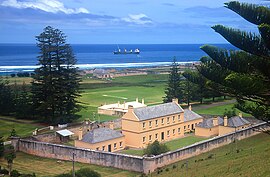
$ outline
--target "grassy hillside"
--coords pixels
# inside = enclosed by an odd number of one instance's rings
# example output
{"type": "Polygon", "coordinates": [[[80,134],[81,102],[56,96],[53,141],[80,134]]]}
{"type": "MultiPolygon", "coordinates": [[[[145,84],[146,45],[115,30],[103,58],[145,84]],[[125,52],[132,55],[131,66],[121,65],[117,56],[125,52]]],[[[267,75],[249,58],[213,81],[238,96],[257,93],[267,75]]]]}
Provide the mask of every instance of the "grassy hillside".
{"type": "Polygon", "coordinates": [[[186,160],[181,161],[177,163],[170,165],[159,170],[159,174],[156,172],[151,174],[151,176],[166,177],[195,177],[214,177],[219,176],[234,177],[243,176],[252,177],[259,176],[263,177],[270,176],[270,170],[269,166],[270,162],[270,135],[262,133],[255,136],[218,148],[207,153],[196,156],[186,160]],[[188,165],[186,167],[186,161],[188,165]]]}

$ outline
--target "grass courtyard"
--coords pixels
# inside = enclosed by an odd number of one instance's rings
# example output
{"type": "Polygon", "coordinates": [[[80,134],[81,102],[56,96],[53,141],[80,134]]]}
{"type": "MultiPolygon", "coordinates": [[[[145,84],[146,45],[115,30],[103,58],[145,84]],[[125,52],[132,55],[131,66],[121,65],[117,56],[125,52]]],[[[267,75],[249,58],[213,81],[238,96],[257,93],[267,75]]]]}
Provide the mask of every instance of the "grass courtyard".
{"type": "MultiPolygon", "coordinates": [[[[40,125],[35,124],[31,121],[32,122],[27,121],[23,122],[23,120],[18,122],[16,122],[12,121],[15,119],[7,118],[11,120],[1,120],[1,116],[0,119],[0,135],[4,137],[4,140],[6,140],[10,135],[11,130],[14,128],[16,130],[16,134],[22,137],[32,135],[32,133],[36,128],[40,128],[42,126],[40,125]]],[[[16,119],[15,121],[17,121],[16,119]]]]}
{"type": "MultiPolygon", "coordinates": [[[[170,141],[166,142],[165,143],[170,150],[171,151],[187,146],[203,140],[206,140],[207,138],[191,136],[186,136],[188,137],[185,137],[170,141]]],[[[141,156],[143,156],[143,150],[141,149],[127,149],[129,150],[124,150],[119,153],[134,155],[141,156]]]]}

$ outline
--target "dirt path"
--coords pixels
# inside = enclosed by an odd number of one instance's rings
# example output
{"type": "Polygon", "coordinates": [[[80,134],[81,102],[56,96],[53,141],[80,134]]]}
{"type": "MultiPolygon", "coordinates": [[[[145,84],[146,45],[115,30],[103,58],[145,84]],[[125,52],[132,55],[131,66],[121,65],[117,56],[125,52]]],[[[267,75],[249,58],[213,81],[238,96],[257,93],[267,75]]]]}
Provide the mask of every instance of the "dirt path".
{"type": "Polygon", "coordinates": [[[213,107],[225,105],[234,103],[237,101],[234,99],[232,100],[228,100],[221,102],[215,102],[210,104],[196,105],[192,107],[192,110],[196,110],[205,109],[213,107]]]}

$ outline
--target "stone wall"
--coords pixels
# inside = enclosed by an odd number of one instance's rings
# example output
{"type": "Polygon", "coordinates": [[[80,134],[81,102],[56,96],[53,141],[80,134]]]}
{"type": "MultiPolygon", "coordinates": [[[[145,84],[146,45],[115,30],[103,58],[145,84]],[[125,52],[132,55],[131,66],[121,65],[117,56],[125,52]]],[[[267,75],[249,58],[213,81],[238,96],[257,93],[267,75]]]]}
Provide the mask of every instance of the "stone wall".
{"type": "Polygon", "coordinates": [[[15,139],[11,142],[17,150],[30,154],[39,156],[64,160],[72,160],[72,154],[75,153],[75,161],[100,165],[134,171],[147,173],[151,172],[160,167],[171,164],[178,161],[209,151],[215,148],[228,144],[232,142],[236,139],[240,140],[260,133],[259,131],[254,131],[257,129],[265,128],[270,129],[266,123],[260,123],[260,124],[240,130],[235,132],[220,136],[207,140],[173,151],[153,157],[140,157],[128,155],[107,152],[97,151],[67,146],[54,144],[21,139],[15,139]]]}

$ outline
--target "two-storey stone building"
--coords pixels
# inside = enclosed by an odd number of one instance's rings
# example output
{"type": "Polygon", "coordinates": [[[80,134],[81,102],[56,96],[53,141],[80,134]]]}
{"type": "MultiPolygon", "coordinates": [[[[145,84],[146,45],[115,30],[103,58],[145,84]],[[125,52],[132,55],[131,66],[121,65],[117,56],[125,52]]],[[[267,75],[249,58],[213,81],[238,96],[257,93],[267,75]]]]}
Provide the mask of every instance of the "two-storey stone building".
{"type": "Polygon", "coordinates": [[[158,105],[145,107],[141,108],[137,108],[129,107],[128,111],[122,118],[122,132],[125,136],[125,142],[127,146],[137,148],[143,148],[147,146],[147,144],[151,143],[156,140],[161,142],[170,140],[178,138],[182,136],[186,133],[194,130],[196,125],[204,119],[202,117],[191,110],[191,106],[189,109],[182,109],[178,103],[178,99],[174,99],[171,103],[166,103],[158,105]]]}

